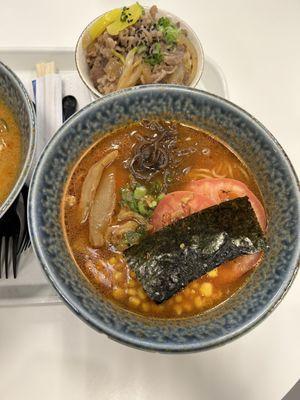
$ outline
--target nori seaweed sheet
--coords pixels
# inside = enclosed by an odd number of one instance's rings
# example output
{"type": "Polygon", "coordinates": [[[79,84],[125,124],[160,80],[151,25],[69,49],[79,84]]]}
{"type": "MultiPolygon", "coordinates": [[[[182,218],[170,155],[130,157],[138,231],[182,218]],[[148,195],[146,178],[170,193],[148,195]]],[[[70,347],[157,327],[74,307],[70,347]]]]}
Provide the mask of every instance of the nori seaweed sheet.
{"type": "Polygon", "coordinates": [[[247,196],[227,201],[193,214],[175,222],[147,237],[138,244],[131,247],[124,252],[129,268],[135,272],[144,289],[150,298],[157,303],[165,301],[192,281],[208,272],[226,261],[231,260],[241,255],[252,254],[264,249],[266,245],[261,228],[247,196]]]}

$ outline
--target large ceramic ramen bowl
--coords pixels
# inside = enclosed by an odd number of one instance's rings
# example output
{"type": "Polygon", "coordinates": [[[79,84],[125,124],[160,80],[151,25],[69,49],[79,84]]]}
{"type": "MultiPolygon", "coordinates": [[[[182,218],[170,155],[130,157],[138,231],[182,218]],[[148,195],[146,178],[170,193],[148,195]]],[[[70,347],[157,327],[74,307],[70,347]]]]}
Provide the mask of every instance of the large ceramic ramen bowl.
{"type": "Polygon", "coordinates": [[[185,352],[207,349],[227,342],[254,327],[271,312],[284,296],[296,275],[299,255],[299,198],[297,178],[285,153],[271,134],[253,117],[232,103],[205,92],[177,86],[155,85],[136,88],[116,93],[94,102],[69,119],[56,134],[46,148],[35,171],[30,192],[29,209],[29,218],[31,237],[35,251],[51,283],[74,313],[95,329],[120,342],[143,349],[170,352],[185,352]],[[268,247],[263,261],[244,286],[224,303],[200,315],[179,320],[148,319],[122,309],[97,293],[78,269],[68,251],[62,230],[60,208],[64,186],[71,168],[81,155],[97,138],[111,130],[143,118],[164,118],[176,120],[207,130],[224,141],[243,158],[256,178],[262,193],[269,221],[267,235],[268,247]]]}
{"type": "MultiPolygon", "coordinates": [[[[4,102],[10,109],[13,113],[18,125],[20,129],[22,144],[21,165],[19,169],[18,177],[10,193],[3,203],[0,206],[0,219],[14,201],[23,186],[28,175],[34,154],[35,132],[35,116],[31,101],[22,83],[12,71],[6,66],[0,62],[0,100],[4,102]]],[[[1,184],[1,176],[0,178],[0,186],[1,184]]]]}

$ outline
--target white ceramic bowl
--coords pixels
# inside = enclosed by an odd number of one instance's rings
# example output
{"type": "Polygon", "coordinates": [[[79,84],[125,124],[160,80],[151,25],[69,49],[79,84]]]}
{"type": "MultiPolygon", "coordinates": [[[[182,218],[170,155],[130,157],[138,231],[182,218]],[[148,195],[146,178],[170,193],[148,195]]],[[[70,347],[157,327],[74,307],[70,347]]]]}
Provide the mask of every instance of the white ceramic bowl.
{"type": "MultiPolygon", "coordinates": [[[[79,38],[77,42],[75,53],[75,57],[76,67],[79,74],[81,78],[84,83],[96,98],[104,96],[95,88],[93,83],[89,75],[89,68],[86,59],[85,54],[85,50],[82,45],[84,35],[93,23],[104,15],[104,13],[96,18],[84,29],[79,38]]],[[[197,53],[198,60],[197,71],[193,80],[189,86],[192,87],[196,87],[201,77],[204,67],[204,55],[202,46],[197,36],[190,26],[184,21],[175,15],[167,11],[158,8],[158,16],[160,17],[164,16],[169,18],[176,22],[179,22],[181,27],[187,31],[189,39],[193,45],[197,53]]],[[[148,11],[149,7],[143,7],[148,11]]]]}

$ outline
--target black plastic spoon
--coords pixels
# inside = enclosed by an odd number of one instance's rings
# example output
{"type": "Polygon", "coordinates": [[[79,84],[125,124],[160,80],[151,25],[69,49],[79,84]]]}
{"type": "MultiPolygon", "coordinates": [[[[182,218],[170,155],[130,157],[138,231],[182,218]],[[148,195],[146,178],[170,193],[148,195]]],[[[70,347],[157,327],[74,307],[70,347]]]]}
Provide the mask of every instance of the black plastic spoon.
{"type": "Polygon", "coordinates": [[[75,97],[71,95],[66,95],[68,96],[63,97],[62,102],[63,119],[63,123],[64,122],[76,112],[77,108],[77,101],[75,97]]]}

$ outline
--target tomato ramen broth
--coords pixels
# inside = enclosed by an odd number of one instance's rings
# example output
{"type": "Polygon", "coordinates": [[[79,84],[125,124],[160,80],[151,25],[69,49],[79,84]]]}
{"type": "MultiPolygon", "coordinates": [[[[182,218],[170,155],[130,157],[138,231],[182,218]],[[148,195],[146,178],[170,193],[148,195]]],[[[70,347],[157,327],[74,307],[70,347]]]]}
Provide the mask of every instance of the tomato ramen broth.
{"type": "MultiPolygon", "coordinates": [[[[261,198],[258,186],[245,164],[226,146],[207,132],[176,122],[157,121],[151,123],[146,121],[121,128],[104,136],[85,152],[71,172],[66,185],[62,205],[62,218],[66,239],[70,250],[78,266],[91,284],[104,295],[125,309],[150,317],[176,318],[194,315],[214,307],[225,300],[241,287],[255,266],[259,263],[262,253],[243,256],[226,262],[190,283],[163,303],[157,304],[149,298],[135,274],[127,265],[123,252],[130,244],[135,244],[139,231],[129,232],[133,242],[124,244],[120,230],[114,238],[114,229],[118,230],[123,206],[127,213],[135,210],[135,219],[138,214],[147,221],[144,226],[153,232],[157,219],[156,211],[165,200],[170,192],[183,193],[191,181],[223,184],[230,185],[229,190],[222,189],[222,193],[229,196],[225,199],[230,199],[231,187],[235,182],[242,187],[247,186],[258,203],[261,198]],[[81,218],[80,205],[84,182],[92,166],[110,153],[113,160],[107,168],[111,170],[115,180],[115,198],[110,194],[111,200],[114,204],[110,225],[118,227],[111,230],[110,240],[106,238],[100,246],[91,244],[91,232],[88,221],[81,218]],[[152,175],[145,180],[139,160],[139,151],[146,153],[153,144],[155,138],[163,128],[168,129],[169,135],[155,162],[165,165],[164,149],[174,153],[168,160],[169,165],[167,173],[163,167],[157,170],[146,165],[152,175]],[[141,203],[138,199],[136,210],[130,202],[130,198],[142,199],[146,192],[151,194],[147,198],[148,203],[141,203]],[[151,192],[150,186],[158,185],[163,195],[151,192]],[[133,197],[128,196],[133,181],[135,186],[133,197]],[[176,135],[176,143],[171,142],[176,135]]],[[[122,228],[133,225],[136,220],[123,223],[122,228]]]]}
{"type": "Polygon", "coordinates": [[[21,137],[19,128],[12,112],[4,102],[0,101],[0,183],[0,205],[4,201],[11,191],[16,180],[19,172],[21,160],[21,137]]]}

